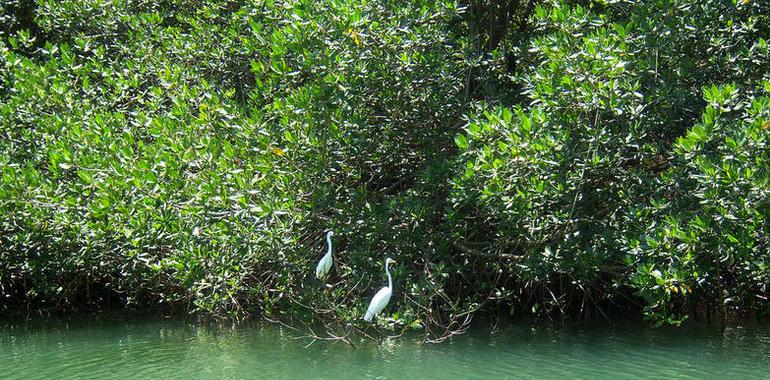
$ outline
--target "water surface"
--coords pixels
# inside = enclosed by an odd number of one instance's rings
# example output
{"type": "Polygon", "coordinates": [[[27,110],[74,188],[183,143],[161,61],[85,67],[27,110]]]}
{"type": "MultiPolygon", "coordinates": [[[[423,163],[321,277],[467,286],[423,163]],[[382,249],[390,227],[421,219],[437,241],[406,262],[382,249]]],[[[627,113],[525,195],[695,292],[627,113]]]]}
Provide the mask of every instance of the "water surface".
{"type": "Polygon", "coordinates": [[[239,379],[272,378],[302,379],[313,378],[339,379],[384,378],[402,379],[567,378],[599,379],[638,378],[718,379],[731,378],[770,378],[770,329],[762,327],[728,329],[723,335],[718,328],[700,326],[654,329],[638,323],[553,326],[549,325],[514,324],[490,335],[487,329],[480,328],[441,345],[422,345],[417,338],[402,338],[381,344],[362,344],[355,350],[344,344],[315,343],[307,348],[288,331],[271,325],[254,324],[235,327],[195,323],[178,319],[167,320],[113,316],[73,318],[69,321],[35,320],[28,322],[0,322],[0,379],[62,378],[95,379],[239,379]]]}

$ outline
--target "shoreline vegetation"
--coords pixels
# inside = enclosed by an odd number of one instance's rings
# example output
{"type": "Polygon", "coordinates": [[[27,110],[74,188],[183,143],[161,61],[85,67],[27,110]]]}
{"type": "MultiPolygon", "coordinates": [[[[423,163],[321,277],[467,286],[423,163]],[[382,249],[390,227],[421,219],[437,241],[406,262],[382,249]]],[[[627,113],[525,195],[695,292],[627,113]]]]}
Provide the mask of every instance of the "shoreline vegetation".
{"type": "Polygon", "coordinates": [[[362,320],[369,300],[386,282],[382,270],[386,257],[394,258],[392,296],[375,325],[397,333],[419,328],[427,341],[441,341],[465,330],[478,315],[496,325],[522,316],[539,320],[644,318],[654,325],[681,325],[691,319],[726,324],[749,319],[765,321],[770,313],[770,50],[770,2],[747,0],[614,0],[592,1],[496,0],[451,1],[293,0],[5,0],[0,5],[0,315],[28,315],[102,309],[176,310],[216,318],[269,320],[324,339],[346,340],[351,333],[370,334],[371,326],[362,320]],[[334,262],[324,282],[313,271],[326,250],[325,231],[334,231],[334,262]]]}

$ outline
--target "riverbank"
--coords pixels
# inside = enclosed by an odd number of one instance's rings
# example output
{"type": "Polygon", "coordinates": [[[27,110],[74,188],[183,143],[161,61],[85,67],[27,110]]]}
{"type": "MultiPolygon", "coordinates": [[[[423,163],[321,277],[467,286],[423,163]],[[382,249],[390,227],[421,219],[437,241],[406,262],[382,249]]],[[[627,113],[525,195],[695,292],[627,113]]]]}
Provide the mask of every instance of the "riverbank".
{"type": "Polygon", "coordinates": [[[434,1],[178,0],[8,0],[0,2],[0,312],[124,308],[178,308],[219,319],[267,318],[293,324],[352,325],[361,330],[369,299],[387,283],[385,263],[392,258],[393,296],[381,315],[384,324],[423,326],[440,337],[464,328],[472,317],[597,320],[616,312],[664,325],[770,316],[770,2],[710,0],[549,1],[523,0],[434,1]],[[315,267],[329,249],[333,263],[326,278],[318,280],[315,267]]]}

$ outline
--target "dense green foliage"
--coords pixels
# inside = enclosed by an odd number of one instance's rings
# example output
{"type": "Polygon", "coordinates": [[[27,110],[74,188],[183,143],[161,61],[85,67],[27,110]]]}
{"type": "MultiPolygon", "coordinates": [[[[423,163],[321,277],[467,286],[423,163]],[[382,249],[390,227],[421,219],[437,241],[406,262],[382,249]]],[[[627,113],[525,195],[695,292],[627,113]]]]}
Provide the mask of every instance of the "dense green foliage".
{"type": "Polygon", "coordinates": [[[396,290],[387,314],[406,325],[421,321],[432,335],[458,328],[476,311],[494,315],[587,316],[614,308],[676,325],[689,315],[767,314],[770,310],[769,158],[766,140],[770,125],[770,4],[758,1],[691,0],[558,2],[518,1],[430,1],[90,0],[86,1],[16,0],[0,4],[0,290],[5,297],[1,308],[105,305],[191,304],[193,310],[237,317],[256,312],[269,317],[353,321],[361,318],[368,298],[383,281],[382,265],[386,256],[396,258],[396,290]],[[329,289],[313,277],[313,267],[324,250],[324,230],[335,229],[335,264],[329,289]]]}

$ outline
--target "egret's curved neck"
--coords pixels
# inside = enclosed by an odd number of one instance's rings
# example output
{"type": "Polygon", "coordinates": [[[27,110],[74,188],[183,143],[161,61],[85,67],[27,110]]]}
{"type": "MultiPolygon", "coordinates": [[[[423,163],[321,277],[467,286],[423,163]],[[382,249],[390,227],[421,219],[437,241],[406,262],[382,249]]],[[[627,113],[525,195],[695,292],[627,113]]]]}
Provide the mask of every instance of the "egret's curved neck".
{"type": "Polygon", "coordinates": [[[331,234],[327,234],[327,242],[328,248],[326,256],[327,255],[331,255],[332,253],[332,247],[331,234]]]}
{"type": "Polygon", "coordinates": [[[388,287],[391,288],[392,288],[392,280],[391,275],[389,270],[389,266],[387,262],[386,261],[385,267],[385,271],[388,278],[388,287]]]}

